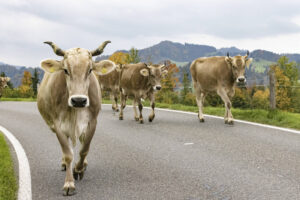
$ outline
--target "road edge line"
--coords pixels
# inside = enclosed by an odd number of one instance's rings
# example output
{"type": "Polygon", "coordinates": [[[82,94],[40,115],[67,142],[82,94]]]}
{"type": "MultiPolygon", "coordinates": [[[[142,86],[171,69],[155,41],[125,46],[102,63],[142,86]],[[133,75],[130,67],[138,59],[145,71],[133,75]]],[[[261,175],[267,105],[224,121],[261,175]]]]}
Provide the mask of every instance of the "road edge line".
{"type": "Polygon", "coordinates": [[[23,148],[21,144],[12,133],[7,130],[7,129],[0,125],[0,130],[6,137],[9,140],[13,147],[16,153],[18,161],[19,177],[18,196],[18,200],[32,200],[31,181],[31,176],[29,162],[24,149],[23,148]]]}
{"type": "MultiPolygon", "coordinates": [[[[233,120],[236,122],[237,122],[261,127],[273,129],[298,134],[300,135],[300,131],[292,129],[286,128],[270,125],[253,122],[243,120],[235,119],[233,120]]],[[[194,112],[182,111],[178,110],[174,110],[163,108],[155,108],[155,110],[165,111],[169,112],[173,112],[177,113],[193,115],[197,116],[198,114],[194,112]]],[[[216,116],[212,115],[204,114],[204,116],[217,119],[224,119],[224,117],[216,116]]],[[[147,109],[151,109],[153,108],[147,107],[143,107],[147,109]]],[[[104,105],[113,105],[111,104],[101,104],[104,105]]],[[[131,105],[127,105],[125,106],[132,107],[132,105],[131,105]]]]}

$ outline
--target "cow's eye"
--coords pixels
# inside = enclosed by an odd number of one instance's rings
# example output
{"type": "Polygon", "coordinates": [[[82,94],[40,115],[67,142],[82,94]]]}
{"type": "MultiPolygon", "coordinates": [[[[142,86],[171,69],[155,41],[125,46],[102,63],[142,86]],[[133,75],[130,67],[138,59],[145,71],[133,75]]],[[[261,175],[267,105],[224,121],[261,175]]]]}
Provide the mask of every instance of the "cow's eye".
{"type": "Polygon", "coordinates": [[[64,69],[64,73],[67,75],[69,75],[69,73],[67,69],[64,69]]]}
{"type": "Polygon", "coordinates": [[[92,70],[93,69],[89,69],[88,74],[91,74],[92,70]]]}

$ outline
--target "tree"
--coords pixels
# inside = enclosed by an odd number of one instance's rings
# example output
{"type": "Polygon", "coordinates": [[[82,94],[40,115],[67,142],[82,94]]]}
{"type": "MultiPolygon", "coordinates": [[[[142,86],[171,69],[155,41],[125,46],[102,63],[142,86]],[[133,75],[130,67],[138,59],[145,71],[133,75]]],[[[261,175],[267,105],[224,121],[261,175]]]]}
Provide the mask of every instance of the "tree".
{"type": "Polygon", "coordinates": [[[34,72],[34,76],[32,78],[32,87],[35,97],[37,94],[37,90],[39,81],[37,69],[35,67],[34,72]]]}
{"type": "Polygon", "coordinates": [[[129,55],[128,53],[120,52],[116,52],[112,54],[108,59],[116,63],[117,64],[126,64],[128,63],[128,59],[129,55]]]}
{"type": "Polygon", "coordinates": [[[274,70],[275,74],[276,84],[275,82],[276,90],[276,107],[283,110],[287,110],[292,111],[292,108],[290,107],[291,103],[291,99],[289,95],[289,90],[291,87],[291,83],[288,77],[284,75],[284,71],[278,66],[277,65],[273,65],[272,67],[271,65],[271,70],[274,70]]]}
{"type": "Polygon", "coordinates": [[[138,54],[138,50],[133,47],[132,47],[129,52],[129,53],[127,57],[127,63],[139,63],[141,59],[140,58],[138,54]]]}
{"type": "Polygon", "coordinates": [[[22,84],[19,88],[21,97],[27,98],[29,97],[33,97],[34,95],[33,89],[31,88],[32,82],[32,77],[30,72],[25,70],[23,76],[22,80],[22,84]]]}

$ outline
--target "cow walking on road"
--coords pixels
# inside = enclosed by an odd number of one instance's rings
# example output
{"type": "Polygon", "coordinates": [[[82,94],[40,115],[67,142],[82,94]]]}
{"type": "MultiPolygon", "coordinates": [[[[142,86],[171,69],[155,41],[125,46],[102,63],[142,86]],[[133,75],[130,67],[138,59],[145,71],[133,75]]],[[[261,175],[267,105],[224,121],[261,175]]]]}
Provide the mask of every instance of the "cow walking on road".
{"type": "Polygon", "coordinates": [[[39,88],[37,99],[37,103],[39,111],[45,121],[50,128],[56,135],[59,141],[63,153],[62,162],[62,169],[66,171],[66,175],[63,190],[65,195],[72,195],[75,191],[74,179],[82,179],[87,165],[86,157],[88,153],[91,141],[95,132],[97,121],[97,117],[101,107],[101,92],[98,81],[95,74],[103,74],[111,72],[114,68],[113,66],[105,67],[93,61],[92,57],[101,54],[106,45],[111,41],[106,41],[100,47],[93,51],[89,51],[81,48],[73,48],[66,51],[62,50],[52,42],[44,42],[51,46],[55,54],[64,58],[60,61],[49,59],[41,61],[41,68],[46,72],[39,88]],[[81,149],[79,153],[79,159],[72,172],[73,150],[69,140],[70,139],[74,147],[78,138],[81,143],[81,149]]]}
{"type": "Polygon", "coordinates": [[[11,80],[10,79],[9,77],[0,77],[0,99],[2,95],[2,90],[7,87],[8,87],[7,83],[11,80]]]}
{"type": "Polygon", "coordinates": [[[167,74],[167,70],[165,65],[148,65],[144,63],[138,63],[136,64],[127,64],[122,66],[121,73],[120,85],[121,95],[121,108],[119,116],[119,120],[123,120],[123,111],[126,105],[126,100],[128,95],[132,95],[133,99],[134,119],[142,123],[144,122],[142,114],[143,105],[142,104],[141,99],[150,98],[150,105],[152,108],[152,112],[148,118],[149,122],[152,122],[155,116],[154,110],[155,106],[155,96],[154,92],[161,89],[161,80],[163,75],[167,74]],[[137,103],[139,110],[139,115],[138,115],[136,107],[137,103]]]}
{"type": "Polygon", "coordinates": [[[116,68],[115,67],[115,63],[109,60],[103,60],[99,62],[99,65],[114,66],[115,69],[110,73],[109,74],[101,75],[97,76],[99,77],[99,83],[102,90],[109,90],[110,94],[110,98],[112,102],[112,109],[117,112],[119,111],[118,104],[118,100],[120,92],[119,86],[120,76],[120,67],[116,68]]]}
{"type": "Polygon", "coordinates": [[[248,50],[246,56],[238,56],[230,57],[228,53],[226,57],[223,56],[219,57],[207,57],[199,58],[193,61],[190,67],[193,83],[196,95],[196,99],[199,110],[198,115],[200,122],[204,122],[203,109],[204,101],[205,97],[208,92],[216,91],[219,96],[221,97],[224,102],[225,106],[225,115],[224,119],[226,124],[233,124],[233,117],[231,111],[231,103],[230,99],[234,96],[235,91],[234,87],[236,83],[242,83],[246,82],[245,73],[245,67],[248,67],[252,63],[252,58],[248,58],[249,53],[248,50]]]}

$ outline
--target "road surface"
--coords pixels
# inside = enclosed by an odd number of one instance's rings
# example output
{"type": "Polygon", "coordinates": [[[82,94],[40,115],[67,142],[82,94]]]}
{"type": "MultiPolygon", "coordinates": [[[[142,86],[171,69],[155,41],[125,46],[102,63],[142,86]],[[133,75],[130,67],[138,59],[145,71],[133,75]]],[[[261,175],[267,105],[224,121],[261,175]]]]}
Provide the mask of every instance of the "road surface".
{"type": "MultiPolygon", "coordinates": [[[[144,124],[140,124],[133,120],[133,113],[132,108],[126,107],[123,121],[119,121],[118,114],[112,113],[111,106],[103,105],[98,120],[98,124],[88,157],[89,164],[83,180],[75,182],[77,194],[71,197],[64,197],[61,190],[64,182],[65,172],[60,171],[61,151],[57,138],[49,129],[39,114],[35,102],[0,102],[0,124],[13,133],[23,146],[28,157],[32,176],[32,199],[67,199],[94,200],[98,199],[113,200],[119,199],[154,200],[164,199],[177,200],[187,200],[218,199],[223,200],[236,199],[241,200],[245,199],[258,200],[268,199],[273,200],[300,199],[300,135],[273,129],[238,123],[233,126],[225,125],[222,119],[206,118],[206,123],[200,124],[196,116],[187,114],[162,111],[157,111],[155,120],[150,124],[146,119],[144,124]]],[[[144,119],[149,115],[150,110],[144,109],[144,119]]],[[[78,150],[76,150],[76,161],[78,157],[78,150]]]]}

